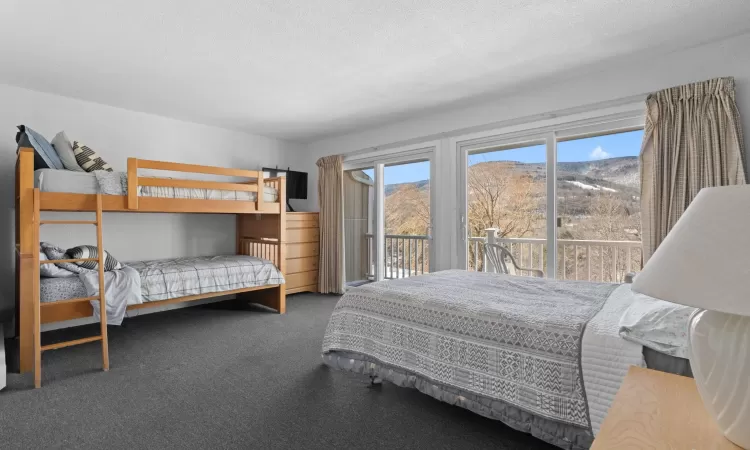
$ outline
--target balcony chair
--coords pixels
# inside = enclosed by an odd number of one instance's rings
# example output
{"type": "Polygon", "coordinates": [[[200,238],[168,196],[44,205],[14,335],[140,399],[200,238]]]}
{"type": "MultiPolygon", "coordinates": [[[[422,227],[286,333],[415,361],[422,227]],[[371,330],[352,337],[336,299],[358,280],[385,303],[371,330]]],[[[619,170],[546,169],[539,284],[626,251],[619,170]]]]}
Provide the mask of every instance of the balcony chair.
{"type": "Polygon", "coordinates": [[[483,247],[489,261],[494,268],[494,272],[511,275],[520,275],[516,272],[529,272],[534,277],[544,278],[544,273],[542,270],[525,268],[518,266],[511,253],[503,246],[496,244],[485,243],[483,247]]]}

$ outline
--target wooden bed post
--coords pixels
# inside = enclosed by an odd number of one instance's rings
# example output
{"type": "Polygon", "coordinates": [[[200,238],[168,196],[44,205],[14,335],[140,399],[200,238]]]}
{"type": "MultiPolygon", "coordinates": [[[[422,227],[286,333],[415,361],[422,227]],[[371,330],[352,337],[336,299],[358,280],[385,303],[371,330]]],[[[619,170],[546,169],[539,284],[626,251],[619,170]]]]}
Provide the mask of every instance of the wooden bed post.
{"type": "Polygon", "coordinates": [[[256,208],[257,212],[261,212],[265,209],[264,190],[265,186],[264,181],[264,174],[262,170],[258,172],[257,183],[256,208]]]}
{"type": "MultiPolygon", "coordinates": [[[[286,257],[287,244],[286,209],[286,188],[285,177],[267,179],[268,184],[277,188],[279,202],[268,206],[267,211],[279,204],[279,214],[272,213],[256,214],[237,214],[236,227],[236,246],[237,254],[255,256],[273,261],[281,273],[286,275],[287,266],[286,257]]],[[[259,290],[249,293],[242,293],[237,296],[251,302],[258,303],[276,310],[283,315],[286,310],[286,285],[282,284],[276,287],[259,290]]]]}
{"type": "Polygon", "coordinates": [[[21,373],[29,372],[33,369],[34,359],[34,343],[33,339],[34,319],[33,303],[34,299],[34,285],[40,280],[34,280],[34,255],[40,250],[34,247],[33,205],[34,173],[34,151],[30,148],[21,148],[18,153],[17,168],[16,233],[17,255],[16,278],[16,330],[15,334],[18,338],[19,352],[19,367],[21,373]]]}
{"type": "Polygon", "coordinates": [[[127,167],[128,189],[127,195],[128,197],[128,209],[134,210],[138,210],[138,160],[135,158],[128,158],[127,167]]]}
{"type": "MultiPolygon", "coordinates": [[[[278,199],[280,207],[279,212],[278,249],[278,267],[282,274],[286,275],[286,249],[287,235],[286,212],[286,177],[280,177],[278,181],[278,199]]],[[[279,288],[278,310],[280,314],[284,314],[286,310],[286,287],[283,283],[279,288]]]]}

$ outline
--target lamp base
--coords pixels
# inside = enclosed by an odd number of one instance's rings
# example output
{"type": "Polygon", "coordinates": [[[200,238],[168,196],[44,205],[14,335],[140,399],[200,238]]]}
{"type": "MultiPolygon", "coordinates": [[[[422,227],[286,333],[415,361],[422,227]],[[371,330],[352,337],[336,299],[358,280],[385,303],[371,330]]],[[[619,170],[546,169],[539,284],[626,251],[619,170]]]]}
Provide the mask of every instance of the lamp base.
{"type": "Polygon", "coordinates": [[[750,449],[750,391],[750,317],[705,310],[699,310],[691,318],[689,327],[690,361],[697,387],[703,402],[707,410],[727,438],[743,448],[750,449]]]}

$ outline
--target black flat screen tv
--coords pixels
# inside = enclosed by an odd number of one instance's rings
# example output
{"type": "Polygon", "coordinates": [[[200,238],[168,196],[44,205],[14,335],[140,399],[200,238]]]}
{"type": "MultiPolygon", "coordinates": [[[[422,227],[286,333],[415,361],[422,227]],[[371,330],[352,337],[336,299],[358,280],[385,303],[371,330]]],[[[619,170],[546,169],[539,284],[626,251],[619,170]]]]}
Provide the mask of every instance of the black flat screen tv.
{"type": "Polygon", "coordinates": [[[287,169],[269,168],[263,168],[262,170],[267,173],[269,177],[286,176],[286,201],[289,211],[294,211],[289,202],[290,199],[307,199],[307,194],[308,172],[303,172],[295,171],[287,169]]]}

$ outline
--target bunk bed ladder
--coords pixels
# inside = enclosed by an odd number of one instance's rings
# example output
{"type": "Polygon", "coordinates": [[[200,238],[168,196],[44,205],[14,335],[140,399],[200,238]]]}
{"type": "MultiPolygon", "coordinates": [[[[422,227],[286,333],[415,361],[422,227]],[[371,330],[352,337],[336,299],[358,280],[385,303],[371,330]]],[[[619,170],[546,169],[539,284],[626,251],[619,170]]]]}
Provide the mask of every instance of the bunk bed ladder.
{"type": "Polygon", "coordinates": [[[36,388],[41,388],[41,352],[92,342],[101,341],[102,347],[102,365],[104,371],[109,371],[109,365],[106,307],[104,291],[104,266],[105,260],[102,239],[102,194],[96,194],[96,221],[54,220],[41,220],[40,213],[40,189],[35,188],[33,194],[33,226],[34,242],[39,249],[40,235],[40,226],[46,224],[63,225],[80,224],[95,225],[97,240],[97,258],[87,258],[39,261],[39,251],[35,251],[33,302],[34,300],[34,383],[36,388]],[[69,341],[65,341],[43,346],[41,344],[41,311],[47,304],[42,304],[40,297],[40,268],[42,264],[47,264],[63,262],[80,262],[84,261],[97,261],[99,274],[99,296],[76,298],[62,301],[67,303],[99,301],[100,309],[100,335],[69,341]]]}

